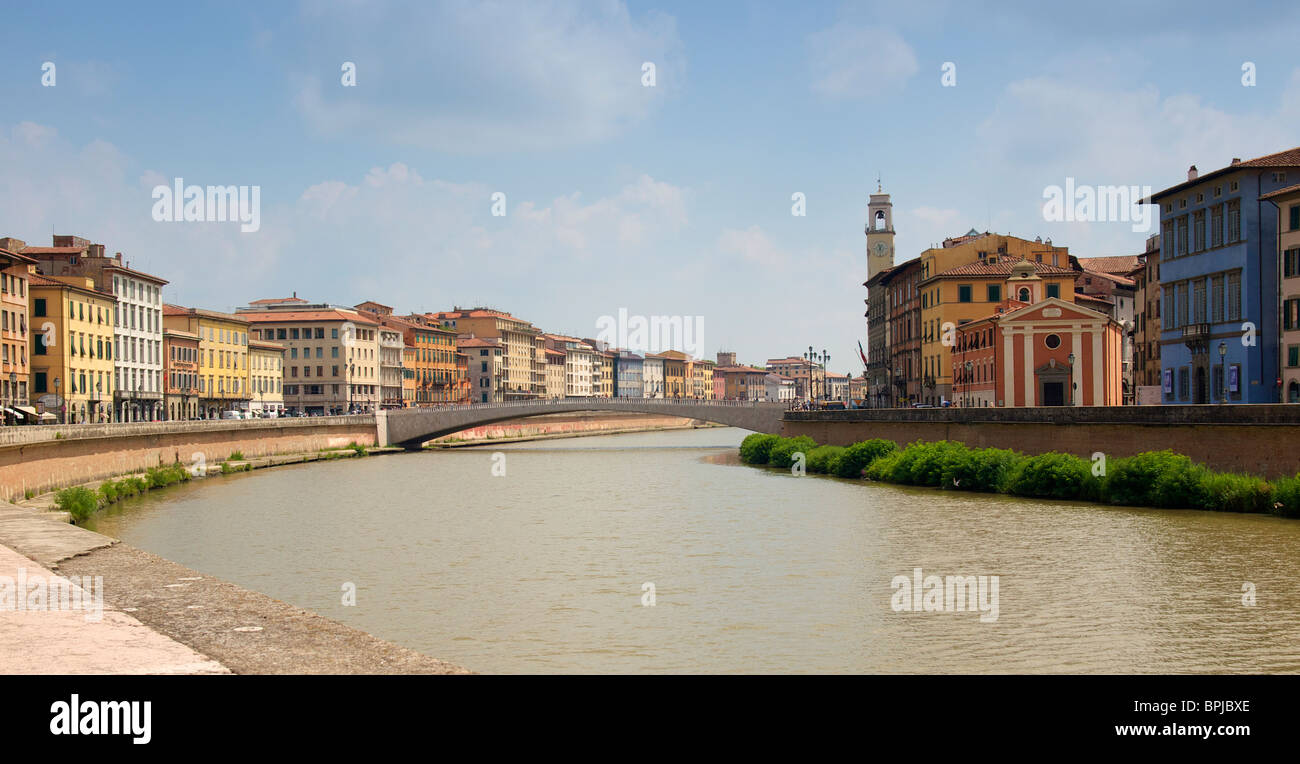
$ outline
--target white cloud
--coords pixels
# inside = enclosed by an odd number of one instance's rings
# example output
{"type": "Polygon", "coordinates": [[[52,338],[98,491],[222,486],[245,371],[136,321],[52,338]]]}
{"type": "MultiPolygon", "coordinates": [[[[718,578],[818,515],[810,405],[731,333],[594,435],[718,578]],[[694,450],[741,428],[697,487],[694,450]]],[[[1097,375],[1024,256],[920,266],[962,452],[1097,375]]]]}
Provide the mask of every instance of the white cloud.
{"type": "Polygon", "coordinates": [[[295,107],[310,126],[321,134],[375,137],[395,143],[460,153],[527,151],[601,141],[646,118],[673,88],[679,87],[685,64],[673,19],[655,12],[633,17],[622,2],[549,1],[533,3],[443,3],[417,4],[333,2],[305,5],[303,17],[313,44],[310,55],[319,68],[300,71],[293,79],[295,107]],[[339,80],[342,61],[356,63],[356,87],[341,87],[339,80]],[[642,87],[642,63],[656,64],[656,87],[642,87]]]}
{"type": "Polygon", "coordinates": [[[918,64],[913,48],[895,31],[888,28],[840,22],[835,25],[810,35],[808,39],[809,59],[812,77],[812,89],[825,96],[835,98],[861,98],[896,90],[918,71],[918,64]]]}

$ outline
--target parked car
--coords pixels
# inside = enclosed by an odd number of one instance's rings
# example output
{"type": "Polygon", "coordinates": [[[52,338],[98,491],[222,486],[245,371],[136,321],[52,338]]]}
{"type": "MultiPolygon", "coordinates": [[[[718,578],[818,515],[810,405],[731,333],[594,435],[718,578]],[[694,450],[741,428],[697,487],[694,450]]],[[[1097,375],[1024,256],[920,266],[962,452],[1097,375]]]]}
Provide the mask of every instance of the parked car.
{"type": "Polygon", "coordinates": [[[238,420],[243,418],[242,412],[235,410],[227,410],[222,413],[221,419],[226,420],[238,420]]]}

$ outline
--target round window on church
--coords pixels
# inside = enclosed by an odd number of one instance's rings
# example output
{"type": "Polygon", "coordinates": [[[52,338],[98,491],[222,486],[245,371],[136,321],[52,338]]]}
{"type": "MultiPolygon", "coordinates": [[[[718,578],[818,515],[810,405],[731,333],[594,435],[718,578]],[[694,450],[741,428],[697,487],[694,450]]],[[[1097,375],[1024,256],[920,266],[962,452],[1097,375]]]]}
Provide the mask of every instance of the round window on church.
{"type": "Polygon", "coordinates": [[[1046,346],[1050,349],[1057,349],[1061,343],[1061,338],[1055,334],[1050,334],[1045,339],[1046,346]]]}

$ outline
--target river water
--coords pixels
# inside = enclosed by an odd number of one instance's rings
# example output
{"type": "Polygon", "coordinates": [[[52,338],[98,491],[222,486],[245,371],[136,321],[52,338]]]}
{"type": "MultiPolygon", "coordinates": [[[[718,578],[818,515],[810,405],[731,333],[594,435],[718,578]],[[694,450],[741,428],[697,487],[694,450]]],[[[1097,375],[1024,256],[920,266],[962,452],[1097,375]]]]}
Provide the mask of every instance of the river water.
{"type": "Polygon", "coordinates": [[[867,484],[743,466],[734,457],[744,431],[717,428],[557,440],[297,465],[202,480],[121,503],[97,517],[89,527],[149,551],[479,672],[1294,672],[1300,670],[1300,586],[1295,573],[1300,521],[1206,512],[1117,508],[867,484]],[[985,611],[902,609],[901,593],[931,589],[891,582],[921,576],[998,576],[996,597],[986,577],[985,611]],[[355,585],[356,605],[342,604],[346,585],[355,585]]]}

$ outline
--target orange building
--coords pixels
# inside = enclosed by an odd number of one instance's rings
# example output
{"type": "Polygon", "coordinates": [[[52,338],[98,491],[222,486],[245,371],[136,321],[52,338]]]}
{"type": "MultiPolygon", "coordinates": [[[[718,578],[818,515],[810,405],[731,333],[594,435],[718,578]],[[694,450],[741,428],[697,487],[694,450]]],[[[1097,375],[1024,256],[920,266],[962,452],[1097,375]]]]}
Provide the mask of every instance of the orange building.
{"type": "Polygon", "coordinates": [[[412,352],[403,351],[403,385],[407,386],[406,379],[413,380],[412,400],[402,402],[405,406],[425,407],[457,401],[461,392],[460,377],[456,362],[456,333],[441,327],[424,315],[394,316],[391,307],[372,301],[366,301],[355,307],[384,326],[401,332],[404,347],[409,347],[412,352]]]}
{"type": "Polygon", "coordinates": [[[993,315],[960,326],[952,353],[953,405],[971,407],[1081,406],[1117,406],[1122,404],[1122,362],[1123,334],[1114,318],[1053,296],[1032,304],[1006,299],[993,315]]]}
{"type": "Polygon", "coordinates": [[[37,411],[29,405],[30,368],[28,355],[29,335],[28,267],[37,263],[35,259],[0,247],[0,310],[3,314],[3,330],[2,339],[3,363],[0,367],[0,403],[5,407],[3,420],[7,422],[33,423],[37,411]]]}

